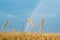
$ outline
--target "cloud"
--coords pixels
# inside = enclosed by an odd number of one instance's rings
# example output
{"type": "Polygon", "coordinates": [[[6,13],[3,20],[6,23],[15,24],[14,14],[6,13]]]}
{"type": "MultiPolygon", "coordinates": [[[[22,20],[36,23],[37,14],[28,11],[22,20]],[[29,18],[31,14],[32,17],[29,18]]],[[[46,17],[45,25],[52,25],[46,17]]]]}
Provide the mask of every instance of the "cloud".
{"type": "Polygon", "coordinates": [[[55,18],[56,16],[56,14],[52,14],[51,13],[50,18],[55,18]]]}
{"type": "Polygon", "coordinates": [[[48,18],[52,19],[50,18],[55,18],[56,16],[57,15],[53,13],[51,14],[47,13],[49,14],[45,13],[44,14],[42,13],[38,13],[34,15],[34,18],[37,19],[42,18],[40,17],[48,18]]]}
{"type": "Polygon", "coordinates": [[[10,14],[8,15],[7,16],[7,17],[12,18],[16,18],[18,16],[10,14]]]}
{"type": "Polygon", "coordinates": [[[56,16],[56,14],[41,14],[46,18],[55,18],[56,16]]]}
{"type": "Polygon", "coordinates": [[[18,16],[11,14],[2,14],[1,17],[6,18],[18,18],[18,16]]]}

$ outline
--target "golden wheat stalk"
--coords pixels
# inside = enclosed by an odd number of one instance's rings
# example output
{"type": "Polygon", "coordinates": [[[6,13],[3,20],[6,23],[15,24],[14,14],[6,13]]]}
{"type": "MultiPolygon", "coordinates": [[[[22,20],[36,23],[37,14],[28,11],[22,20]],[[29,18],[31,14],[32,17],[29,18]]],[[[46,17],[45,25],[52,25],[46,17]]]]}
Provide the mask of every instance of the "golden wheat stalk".
{"type": "Polygon", "coordinates": [[[43,17],[40,24],[40,30],[43,31],[44,19],[43,17]]]}
{"type": "Polygon", "coordinates": [[[35,25],[31,18],[28,18],[28,21],[31,25],[32,23],[33,28],[35,25]]]}
{"type": "Polygon", "coordinates": [[[8,23],[8,20],[7,20],[3,23],[2,28],[2,30],[5,28],[8,23]]]}
{"type": "Polygon", "coordinates": [[[12,32],[16,31],[15,30],[15,28],[12,28],[12,32]]]}
{"type": "Polygon", "coordinates": [[[14,27],[13,29],[12,27],[12,32],[18,32],[18,30],[14,27]]]}

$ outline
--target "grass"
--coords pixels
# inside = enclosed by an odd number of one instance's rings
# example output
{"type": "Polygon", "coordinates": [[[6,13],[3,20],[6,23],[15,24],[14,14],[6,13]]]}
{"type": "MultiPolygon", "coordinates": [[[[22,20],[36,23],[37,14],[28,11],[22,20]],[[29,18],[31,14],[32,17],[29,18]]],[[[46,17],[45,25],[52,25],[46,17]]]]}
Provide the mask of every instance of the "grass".
{"type": "Polygon", "coordinates": [[[24,33],[26,32],[0,32],[0,40],[54,40],[52,39],[56,40],[60,40],[60,34],[58,33],[42,33],[44,34],[40,33],[36,33],[35,31],[35,33],[29,32],[24,33]]]}

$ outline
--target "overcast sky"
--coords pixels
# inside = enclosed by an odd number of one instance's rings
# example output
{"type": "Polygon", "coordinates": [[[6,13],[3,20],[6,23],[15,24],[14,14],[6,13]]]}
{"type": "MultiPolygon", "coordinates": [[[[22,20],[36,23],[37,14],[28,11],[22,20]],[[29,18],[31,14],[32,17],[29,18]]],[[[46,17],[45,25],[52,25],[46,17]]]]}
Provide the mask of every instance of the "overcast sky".
{"type": "Polygon", "coordinates": [[[7,18],[8,22],[8,23],[5,29],[3,30],[5,31],[10,30],[10,32],[12,28],[17,28],[15,29],[21,32],[24,30],[27,32],[32,32],[37,31],[35,32],[40,32],[40,27],[39,29],[40,22],[42,18],[43,15],[44,19],[44,24],[43,31],[46,32],[60,32],[60,0],[0,0],[0,30],[2,30],[2,25],[7,18]],[[31,17],[35,25],[34,29],[30,23],[29,23],[27,19],[29,17],[31,17]]]}

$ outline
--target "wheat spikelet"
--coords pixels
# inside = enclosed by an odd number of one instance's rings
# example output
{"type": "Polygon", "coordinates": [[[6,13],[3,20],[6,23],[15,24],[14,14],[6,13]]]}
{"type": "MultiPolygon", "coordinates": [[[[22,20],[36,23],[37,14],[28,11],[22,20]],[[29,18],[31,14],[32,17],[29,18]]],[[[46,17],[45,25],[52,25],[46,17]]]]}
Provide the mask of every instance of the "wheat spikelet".
{"type": "Polygon", "coordinates": [[[3,23],[2,28],[3,31],[4,29],[8,23],[8,20],[7,20],[3,23]]]}
{"type": "Polygon", "coordinates": [[[28,21],[31,25],[32,23],[33,28],[35,24],[34,23],[31,18],[28,18],[28,21]]]}
{"type": "Polygon", "coordinates": [[[41,20],[40,27],[41,32],[43,29],[44,22],[44,18],[42,18],[41,20]]]}

